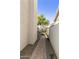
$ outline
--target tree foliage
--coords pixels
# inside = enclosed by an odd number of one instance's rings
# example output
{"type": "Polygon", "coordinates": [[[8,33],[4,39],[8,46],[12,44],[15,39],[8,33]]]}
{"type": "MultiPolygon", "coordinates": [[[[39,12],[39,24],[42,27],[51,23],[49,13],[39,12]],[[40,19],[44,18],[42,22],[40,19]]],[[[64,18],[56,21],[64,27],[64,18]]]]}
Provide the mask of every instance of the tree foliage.
{"type": "Polygon", "coordinates": [[[48,25],[49,23],[49,21],[45,18],[43,14],[39,16],[38,17],[38,25],[48,25]]]}

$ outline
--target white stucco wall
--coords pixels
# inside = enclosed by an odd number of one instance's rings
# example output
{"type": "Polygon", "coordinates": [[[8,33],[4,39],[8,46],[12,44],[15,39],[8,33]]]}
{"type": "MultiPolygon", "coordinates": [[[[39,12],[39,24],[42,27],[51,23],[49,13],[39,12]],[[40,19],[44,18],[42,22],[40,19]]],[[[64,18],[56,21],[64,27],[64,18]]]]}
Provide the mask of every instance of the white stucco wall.
{"type": "Polygon", "coordinates": [[[20,8],[20,50],[22,50],[28,43],[28,23],[29,19],[28,21],[29,17],[28,18],[29,14],[28,16],[29,13],[28,11],[29,11],[28,7],[29,9],[28,0],[20,0],[20,5],[21,3],[20,8]]]}
{"type": "Polygon", "coordinates": [[[50,41],[52,45],[52,47],[53,47],[58,58],[59,58],[59,24],[57,24],[53,26],[50,26],[49,31],[49,35],[50,41]]]}
{"type": "Polygon", "coordinates": [[[37,39],[37,21],[35,16],[35,12],[36,12],[34,9],[35,5],[34,7],[34,0],[29,0],[29,5],[30,3],[29,7],[30,5],[29,9],[30,7],[29,12],[30,16],[29,27],[29,42],[30,44],[34,44],[37,39]]]}
{"type": "Polygon", "coordinates": [[[32,0],[20,0],[20,52],[26,45],[30,44],[34,44],[37,39],[37,25],[36,18],[33,16],[35,16],[34,13],[34,1],[32,0]]]}

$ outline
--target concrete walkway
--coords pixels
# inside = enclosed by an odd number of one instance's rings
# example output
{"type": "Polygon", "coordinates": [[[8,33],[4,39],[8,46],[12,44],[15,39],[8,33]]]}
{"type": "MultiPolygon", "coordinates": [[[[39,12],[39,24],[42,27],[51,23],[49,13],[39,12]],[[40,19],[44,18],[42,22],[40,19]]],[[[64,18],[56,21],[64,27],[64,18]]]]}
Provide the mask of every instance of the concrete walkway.
{"type": "Polygon", "coordinates": [[[37,40],[37,42],[33,45],[29,45],[24,48],[22,52],[21,50],[20,56],[20,59],[57,59],[57,58],[53,49],[51,45],[50,40],[46,39],[45,36],[41,35],[39,36],[39,40],[37,40]]]}
{"type": "Polygon", "coordinates": [[[32,54],[31,58],[29,59],[47,59],[46,50],[46,40],[44,36],[42,36],[39,41],[35,49],[32,54]]]}

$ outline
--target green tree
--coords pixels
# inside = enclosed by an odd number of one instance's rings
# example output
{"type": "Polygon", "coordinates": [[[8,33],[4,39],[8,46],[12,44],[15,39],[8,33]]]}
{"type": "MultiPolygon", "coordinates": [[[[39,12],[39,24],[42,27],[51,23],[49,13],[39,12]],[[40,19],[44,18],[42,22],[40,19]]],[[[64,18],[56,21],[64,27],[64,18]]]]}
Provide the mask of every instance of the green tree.
{"type": "Polygon", "coordinates": [[[49,23],[49,21],[45,18],[43,14],[39,16],[38,17],[38,25],[48,25],[49,23]]]}

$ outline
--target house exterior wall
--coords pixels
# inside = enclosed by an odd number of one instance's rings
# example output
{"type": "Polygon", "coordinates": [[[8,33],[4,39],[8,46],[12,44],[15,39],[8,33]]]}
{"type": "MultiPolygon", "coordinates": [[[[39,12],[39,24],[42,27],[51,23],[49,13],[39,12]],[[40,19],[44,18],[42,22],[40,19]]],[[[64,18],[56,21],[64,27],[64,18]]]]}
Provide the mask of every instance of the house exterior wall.
{"type": "Polygon", "coordinates": [[[49,38],[52,45],[52,47],[53,47],[57,57],[59,58],[59,10],[57,9],[56,17],[55,18],[54,22],[49,28],[49,38]]]}
{"type": "Polygon", "coordinates": [[[29,42],[30,44],[34,44],[37,39],[37,21],[35,16],[35,12],[36,12],[34,9],[35,5],[34,7],[34,0],[29,0],[29,5],[30,3],[29,7],[30,5],[29,9],[30,7],[29,12],[30,16],[29,27],[29,42]]]}
{"type": "Polygon", "coordinates": [[[57,57],[59,58],[59,24],[57,24],[55,25],[50,27],[49,32],[49,37],[52,47],[53,47],[57,57]]]}
{"type": "Polygon", "coordinates": [[[28,2],[30,1],[27,0],[20,0],[20,5],[21,3],[20,8],[20,50],[22,50],[28,43],[28,25],[29,19],[28,21],[29,18],[29,14],[28,16],[29,12],[28,13],[29,9],[28,10],[29,6],[28,2]]]}
{"type": "Polygon", "coordinates": [[[20,7],[21,5],[20,10],[20,52],[26,45],[30,44],[34,44],[37,39],[37,21],[34,19],[37,19],[33,16],[35,16],[34,13],[35,13],[34,10],[34,0],[20,0],[20,7]]]}

